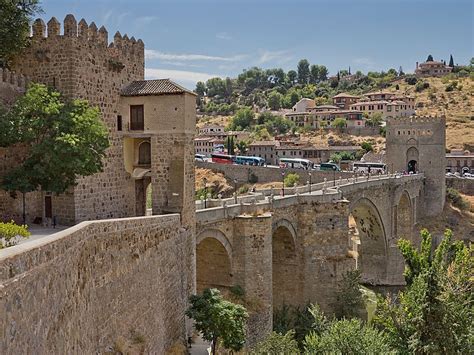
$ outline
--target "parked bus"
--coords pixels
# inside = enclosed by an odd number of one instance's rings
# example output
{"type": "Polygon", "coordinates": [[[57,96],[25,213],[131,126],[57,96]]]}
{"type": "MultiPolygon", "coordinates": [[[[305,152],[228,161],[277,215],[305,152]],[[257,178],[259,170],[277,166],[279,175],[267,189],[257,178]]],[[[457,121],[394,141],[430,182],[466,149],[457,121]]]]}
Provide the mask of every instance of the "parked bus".
{"type": "Polygon", "coordinates": [[[195,154],[195,161],[205,162],[206,160],[206,156],[202,154],[195,154]]]}
{"type": "Polygon", "coordinates": [[[289,158],[280,158],[279,161],[279,167],[284,168],[306,169],[307,170],[312,169],[313,165],[313,163],[309,160],[305,159],[289,158]]]}
{"type": "Polygon", "coordinates": [[[263,166],[265,165],[265,161],[264,159],[260,157],[250,156],[236,156],[235,161],[236,164],[247,165],[259,166],[263,166]]]}
{"type": "Polygon", "coordinates": [[[319,170],[324,171],[341,171],[340,167],[338,165],[334,163],[329,162],[327,163],[321,163],[320,166],[319,170]]]}
{"type": "Polygon", "coordinates": [[[230,155],[213,153],[211,156],[211,159],[213,163],[230,164],[234,164],[235,162],[235,156],[230,155]]]}
{"type": "Polygon", "coordinates": [[[382,174],[386,172],[386,164],[380,163],[374,163],[358,162],[354,162],[353,165],[353,171],[357,173],[361,173],[382,174]]]}

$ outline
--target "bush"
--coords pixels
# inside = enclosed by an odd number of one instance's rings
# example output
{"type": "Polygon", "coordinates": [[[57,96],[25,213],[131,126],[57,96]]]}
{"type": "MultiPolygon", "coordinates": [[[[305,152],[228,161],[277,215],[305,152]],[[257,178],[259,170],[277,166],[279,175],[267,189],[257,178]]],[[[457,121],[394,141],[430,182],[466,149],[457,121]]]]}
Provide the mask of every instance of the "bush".
{"type": "Polygon", "coordinates": [[[300,177],[298,174],[294,173],[288,173],[284,178],[284,183],[285,187],[292,187],[296,185],[299,181],[300,177]]]}
{"type": "Polygon", "coordinates": [[[25,225],[17,225],[13,221],[6,223],[0,223],[0,249],[12,246],[18,243],[18,238],[27,238],[32,234],[28,231],[28,227],[25,225]]]}
{"type": "Polygon", "coordinates": [[[415,85],[417,82],[418,81],[416,77],[412,76],[405,78],[405,82],[410,85],[415,85]]]}
{"type": "Polygon", "coordinates": [[[448,188],[446,191],[446,197],[449,202],[454,206],[460,209],[461,210],[468,210],[470,207],[470,203],[463,198],[460,194],[459,191],[453,188],[448,188]]]}
{"type": "Polygon", "coordinates": [[[365,324],[361,321],[357,319],[348,320],[344,319],[331,322],[326,329],[320,334],[313,332],[306,336],[304,343],[306,353],[311,354],[395,354],[394,350],[389,346],[387,336],[383,333],[365,324]]]}
{"type": "Polygon", "coordinates": [[[365,305],[360,287],[360,277],[361,275],[360,270],[352,270],[344,274],[342,280],[338,286],[338,290],[336,294],[336,300],[334,304],[335,314],[337,318],[352,318],[359,317],[365,310],[365,305]]]}
{"type": "Polygon", "coordinates": [[[361,148],[366,152],[370,152],[373,151],[373,145],[369,142],[364,142],[361,144],[361,148]]]}
{"type": "Polygon", "coordinates": [[[295,333],[292,329],[284,334],[280,334],[276,332],[272,332],[266,339],[256,345],[256,346],[251,352],[251,354],[299,354],[298,344],[294,337],[295,333]]]}
{"type": "Polygon", "coordinates": [[[445,91],[448,92],[454,91],[457,87],[458,82],[456,81],[454,81],[452,82],[446,86],[445,91]]]}
{"type": "Polygon", "coordinates": [[[250,172],[248,180],[249,183],[254,184],[258,182],[258,176],[256,175],[252,172],[250,172]]]}
{"type": "Polygon", "coordinates": [[[313,328],[314,330],[315,317],[312,310],[315,307],[319,315],[319,309],[317,306],[312,306],[308,303],[305,307],[299,307],[284,305],[273,313],[273,330],[280,334],[284,334],[291,330],[294,330],[294,337],[301,348],[305,337],[313,328]]]}
{"type": "Polygon", "coordinates": [[[426,89],[430,86],[428,82],[418,82],[415,87],[415,91],[417,92],[421,92],[426,89]]]}

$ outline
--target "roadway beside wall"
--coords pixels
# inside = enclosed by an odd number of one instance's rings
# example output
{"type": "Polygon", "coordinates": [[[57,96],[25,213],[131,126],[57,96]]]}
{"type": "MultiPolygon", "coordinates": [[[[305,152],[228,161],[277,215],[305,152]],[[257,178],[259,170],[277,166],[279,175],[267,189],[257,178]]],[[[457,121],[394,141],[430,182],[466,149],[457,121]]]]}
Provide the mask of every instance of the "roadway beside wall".
{"type": "MultiPolygon", "coordinates": [[[[209,169],[214,171],[223,173],[225,177],[231,180],[237,180],[238,183],[250,183],[252,174],[256,177],[259,183],[276,182],[282,182],[282,173],[286,174],[291,173],[297,173],[300,177],[300,184],[305,184],[309,179],[309,171],[301,169],[281,168],[227,164],[223,164],[204,162],[196,162],[196,167],[199,168],[209,169]]],[[[311,172],[311,179],[312,183],[323,182],[325,178],[329,181],[341,178],[345,179],[353,176],[352,172],[313,171],[312,171],[311,172]]]]}

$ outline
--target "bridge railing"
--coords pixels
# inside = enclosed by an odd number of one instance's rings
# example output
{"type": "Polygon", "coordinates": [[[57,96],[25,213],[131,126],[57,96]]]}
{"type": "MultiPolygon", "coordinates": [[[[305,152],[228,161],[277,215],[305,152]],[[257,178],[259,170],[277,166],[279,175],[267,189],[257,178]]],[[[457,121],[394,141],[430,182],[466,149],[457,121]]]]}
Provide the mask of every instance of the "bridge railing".
{"type": "Polygon", "coordinates": [[[378,175],[370,177],[365,176],[346,179],[338,179],[334,181],[312,184],[310,193],[310,187],[307,185],[294,188],[285,188],[285,197],[278,193],[283,189],[264,189],[246,196],[238,197],[236,205],[235,198],[219,199],[214,199],[207,201],[209,207],[205,209],[201,206],[197,206],[196,218],[198,223],[207,223],[237,216],[243,214],[258,214],[269,211],[276,208],[282,208],[287,207],[304,202],[316,202],[325,203],[341,199],[345,193],[349,193],[355,190],[361,189],[397,181],[403,182],[423,179],[423,174],[406,175],[402,176],[394,174],[378,175]]]}

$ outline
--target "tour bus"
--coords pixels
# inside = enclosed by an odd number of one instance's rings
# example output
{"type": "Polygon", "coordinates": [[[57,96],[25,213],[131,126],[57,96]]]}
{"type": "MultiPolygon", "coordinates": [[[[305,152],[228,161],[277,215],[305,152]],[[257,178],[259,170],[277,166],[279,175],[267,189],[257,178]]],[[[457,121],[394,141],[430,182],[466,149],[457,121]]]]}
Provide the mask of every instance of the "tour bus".
{"type": "Polygon", "coordinates": [[[264,159],[260,157],[250,156],[236,156],[235,161],[236,164],[246,165],[263,166],[265,165],[265,161],[264,159]]]}
{"type": "Polygon", "coordinates": [[[319,170],[324,171],[341,171],[340,167],[337,164],[330,162],[326,163],[321,163],[319,169],[319,170]]]}
{"type": "Polygon", "coordinates": [[[386,172],[386,164],[380,163],[359,162],[354,162],[353,165],[353,171],[357,173],[367,173],[378,174],[382,174],[386,172]]]}
{"type": "Polygon", "coordinates": [[[312,169],[313,165],[313,163],[309,160],[305,159],[291,158],[280,158],[279,161],[279,167],[284,168],[306,169],[307,170],[312,169]]]}
{"type": "Polygon", "coordinates": [[[234,164],[235,162],[235,156],[223,154],[214,153],[211,155],[211,159],[213,163],[230,164],[234,164]]]}

